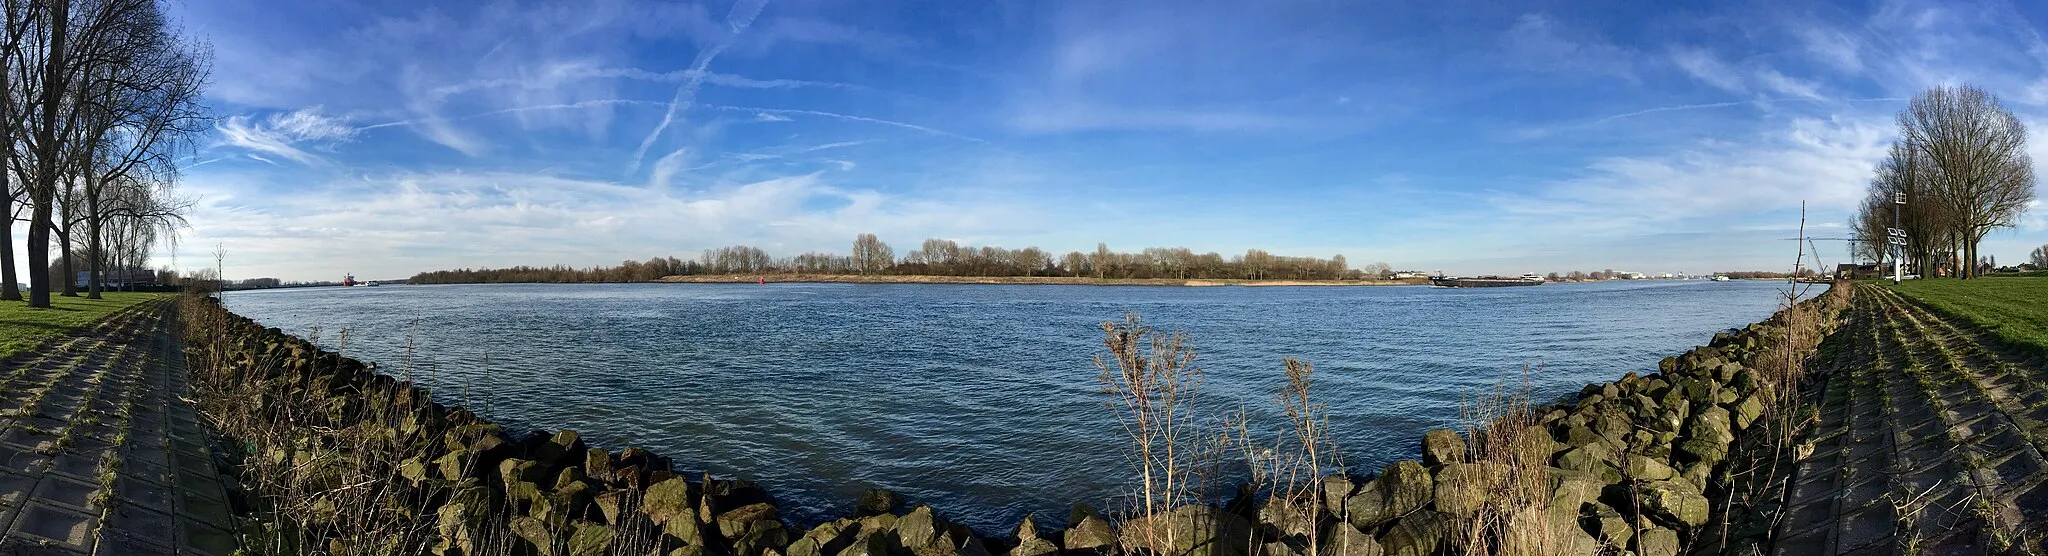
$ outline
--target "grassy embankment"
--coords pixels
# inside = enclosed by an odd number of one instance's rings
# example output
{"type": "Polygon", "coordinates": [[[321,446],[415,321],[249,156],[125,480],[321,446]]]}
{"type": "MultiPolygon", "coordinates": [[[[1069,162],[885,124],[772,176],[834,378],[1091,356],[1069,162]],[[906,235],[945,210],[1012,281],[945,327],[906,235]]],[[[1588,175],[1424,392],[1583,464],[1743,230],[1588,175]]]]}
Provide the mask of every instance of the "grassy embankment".
{"type": "Polygon", "coordinates": [[[1026,277],[999,277],[900,275],[778,274],[742,274],[738,275],[684,275],[663,277],[661,282],[684,283],[753,283],[761,281],[780,283],[858,283],[881,284],[1000,284],[1023,285],[1114,285],[1137,286],[1378,286],[1423,285],[1430,283],[1425,279],[1382,280],[1251,280],[1185,279],[1137,279],[1048,276],[1026,277]]]}
{"type": "Polygon", "coordinates": [[[172,295],[161,293],[104,292],[104,299],[95,300],[78,297],[52,296],[52,309],[31,309],[23,302],[0,302],[0,358],[8,357],[28,349],[49,338],[60,336],[81,327],[98,321],[122,309],[139,303],[172,295]]]}
{"type": "Polygon", "coordinates": [[[1934,279],[1910,280],[1893,287],[1897,291],[1951,317],[1963,320],[1991,333],[2009,346],[2039,355],[2048,355],[2048,277],[2016,277],[2010,278],[1967,280],[1934,279]]]}

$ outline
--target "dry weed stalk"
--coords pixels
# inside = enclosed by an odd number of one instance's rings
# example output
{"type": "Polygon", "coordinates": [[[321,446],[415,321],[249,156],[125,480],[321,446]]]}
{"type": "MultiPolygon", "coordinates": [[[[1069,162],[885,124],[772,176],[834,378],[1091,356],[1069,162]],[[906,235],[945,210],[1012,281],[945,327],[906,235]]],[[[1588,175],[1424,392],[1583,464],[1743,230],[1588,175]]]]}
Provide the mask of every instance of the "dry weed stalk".
{"type": "MultiPolygon", "coordinates": [[[[1748,433],[1751,454],[1745,467],[1732,462],[1723,479],[1727,491],[1720,510],[1719,549],[1727,550],[1734,513],[1739,501],[1744,507],[1769,502],[1786,490],[1787,464],[1804,458],[1796,446],[1818,420],[1817,412],[1803,411],[1807,361],[1830,331],[1833,311],[1847,306],[1854,288],[1838,283],[1818,297],[1807,299],[1817,285],[1799,283],[1798,278],[1805,266],[1806,242],[1802,240],[1795,253],[1794,269],[1785,289],[1779,291],[1779,311],[1768,323],[1778,325],[1780,333],[1766,344],[1762,353],[1749,364],[1758,381],[1754,395],[1763,409],[1748,433]]],[[[1805,238],[1804,203],[1798,237],[1805,238]]],[[[1777,511],[1772,519],[1783,519],[1785,513],[1777,511]]],[[[1816,268],[1820,266],[1818,253],[1814,254],[1816,268]]]]}
{"type": "Polygon", "coordinates": [[[1555,482],[1548,471],[1552,440],[1532,405],[1533,386],[1528,379],[1528,368],[1518,380],[1505,378],[1486,391],[1466,396],[1460,410],[1465,436],[1470,441],[1471,464],[1488,466],[1500,472],[1486,488],[1487,502],[1457,530],[1464,554],[1493,554],[1507,556],[1533,556],[1572,553],[1579,507],[1552,507],[1552,492],[1555,482]]]}
{"type": "Polygon", "coordinates": [[[1196,472],[1201,468],[1202,440],[1196,405],[1202,382],[1202,371],[1195,364],[1196,353],[1181,332],[1162,333],[1144,324],[1139,316],[1131,312],[1123,322],[1102,322],[1106,353],[1095,358],[1103,391],[1115,397],[1109,403],[1132,444],[1130,457],[1141,482],[1131,517],[1151,525],[1137,531],[1146,546],[1176,546],[1173,527],[1162,526],[1175,506],[1199,501],[1196,472]]]}

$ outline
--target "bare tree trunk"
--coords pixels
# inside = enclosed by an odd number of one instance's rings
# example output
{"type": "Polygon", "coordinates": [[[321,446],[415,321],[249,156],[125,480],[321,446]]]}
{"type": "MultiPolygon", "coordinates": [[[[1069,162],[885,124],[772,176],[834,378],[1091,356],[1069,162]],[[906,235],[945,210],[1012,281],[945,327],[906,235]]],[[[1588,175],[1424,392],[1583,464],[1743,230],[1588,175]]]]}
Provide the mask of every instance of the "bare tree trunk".
{"type": "MultiPolygon", "coordinates": [[[[20,292],[16,287],[17,281],[13,243],[12,195],[5,190],[10,186],[6,171],[0,171],[0,301],[19,301],[23,299],[20,292]]],[[[0,152],[11,152],[11,141],[0,141],[0,152]]],[[[0,94],[5,94],[4,86],[0,86],[0,94]]],[[[0,68],[0,74],[4,74],[4,68],[0,68]]],[[[5,131],[0,131],[0,135],[4,135],[5,131]]]]}
{"type": "Polygon", "coordinates": [[[100,299],[103,280],[102,269],[102,261],[105,257],[101,240],[103,216],[100,210],[100,188],[104,183],[96,184],[90,173],[87,174],[86,183],[88,230],[87,247],[89,262],[88,299],[100,299]]]}
{"type": "Polygon", "coordinates": [[[51,307],[49,275],[49,246],[58,166],[56,158],[61,151],[57,135],[57,113],[62,106],[65,45],[68,32],[69,1],[51,2],[51,45],[44,62],[45,77],[42,86],[40,127],[37,131],[37,173],[31,186],[37,192],[29,236],[31,287],[30,307],[51,307]]]}
{"type": "Polygon", "coordinates": [[[75,252],[73,248],[71,234],[73,230],[68,228],[58,235],[58,238],[63,261],[61,279],[63,286],[60,294],[65,297],[79,297],[74,272],[75,252]]]}

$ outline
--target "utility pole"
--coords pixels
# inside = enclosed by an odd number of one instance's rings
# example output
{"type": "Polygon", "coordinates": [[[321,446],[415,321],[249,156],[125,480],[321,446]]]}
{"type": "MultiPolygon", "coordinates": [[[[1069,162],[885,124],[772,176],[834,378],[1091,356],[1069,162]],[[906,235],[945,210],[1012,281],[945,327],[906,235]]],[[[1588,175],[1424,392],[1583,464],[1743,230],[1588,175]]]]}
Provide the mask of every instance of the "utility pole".
{"type": "Polygon", "coordinates": [[[1894,263],[1894,285],[1898,285],[1902,280],[1902,258],[1905,241],[1904,233],[1900,227],[1900,211],[1905,202],[1903,191],[1895,189],[1893,193],[1894,207],[1894,226],[1888,229],[1889,242],[1892,247],[1894,263]]]}

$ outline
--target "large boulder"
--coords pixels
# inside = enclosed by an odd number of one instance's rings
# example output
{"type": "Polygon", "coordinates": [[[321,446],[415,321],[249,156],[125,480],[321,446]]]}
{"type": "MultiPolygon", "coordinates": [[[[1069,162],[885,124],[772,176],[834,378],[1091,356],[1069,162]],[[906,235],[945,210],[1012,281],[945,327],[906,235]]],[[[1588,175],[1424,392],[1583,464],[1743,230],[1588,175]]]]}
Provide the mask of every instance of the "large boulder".
{"type": "Polygon", "coordinates": [[[579,521],[572,524],[572,532],[567,542],[567,552],[569,556],[604,556],[610,548],[614,537],[614,530],[604,525],[587,522],[579,521]]]}
{"type": "Polygon", "coordinates": [[[1636,547],[1635,552],[1640,556],[1679,556],[1681,547],[1680,539],[1677,532],[1669,529],[1653,527],[1644,530],[1636,540],[1636,547]]]}
{"type": "Polygon", "coordinates": [[[1665,480],[1640,482],[1637,488],[1642,510],[1653,517],[1667,523],[1695,527],[1705,524],[1709,518],[1711,507],[1707,498],[1689,482],[1665,480]]]}
{"type": "Polygon", "coordinates": [[[528,516],[518,516],[509,521],[509,527],[517,536],[531,544],[535,552],[544,556],[554,556],[554,537],[548,526],[541,520],[528,516]]]}
{"type": "Polygon", "coordinates": [[[1358,488],[1348,475],[1339,473],[1323,477],[1321,481],[1321,493],[1323,497],[1324,508],[1329,515],[1341,517],[1344,512],[1345,501],[1358,488]]]}
{"type": "Polygon", "coordinates": [[[913,509],[899,520],[896,527],[898,537],[903,546],[914,550],[932,545],[939,539],[948,524],[936,516],[928,506],[920,505],[913,509]]]}
{"type": "Polygon", "coordinates": [[[1293,537],[1304,539],[1309,536],[1314,525],[1311,519],[1309,509],[1315,506],[1297,503],[1284,496],[1275,496],[1268,498],[1265,504],[1260,507],[1257,514],[1258,520],[1267,538],[1280,539],[1293,537]]]}
{"type": "Polygon", "coordinates": [[[719,517],[719,529],[730,544],[733,556],[762,556],[789,544],[788,533],[783,523],[775,517],[774,508],[764,502],[731,510],[719,517]]]}
{"type": "Polygon", "coordinates": [[[562,430],[537,446],[534,451],[535,460],[550,468],[574,464],[563,460],[572,454],[581,458],[587,450],[578,433],[572,430],[562,430]]]}
{"type": "Polygon", "coordinates": [[[1318,556],[1381,556],[1385,553],[1378,540],[1343,521],[1337,521],[1329,524],[1319,539],[1318,556]]]}
{"type": "Polygon", "coordinates": [[[504,460],[499,463],[499,475],[503,485],[513,485],[520,482],[538,483],[546,476],[546,470],[532,461],[514,458],[504,460]]]}
{"type": "Polygon", "coordinates": [[[1348,522],[1361,529],[1366,529],[1411,512],[1431,501],[1435,485],[1429,471],[1416,461],[1406,460],[1388,465],[1380,475],[1359,489],[1346,503],[1346,514],[1348,522]]]}
{"type": "Polygon", "coordinates": [[[1718,442],[1712,439],[1691,438],[1680,442],[1677,447],[1677,455],[1681,456],[1680,461],[1685,463],[1698,462],[1710,467],[1717,464],[1726,459],[1729,442],[1718,442]]]}
{"type": "Polygon", "coordinates": [[[642,499],[641,510],[653,523],[662,528],[665,533],[691,545],[702,544],[701,523],[696,486],[684,478],[671,478],[649,486],[642,499]]]}
{"type": "Polygon", "coordinates": [[[1625,469],[1626,475],[1630,478],[1638,480],[1662,480],[1669,479],[1676,475],[1676,471],[1664,462],[1642,455],[1632,454],[1628,456],[1625,469]]]}
{"type": "Polygon", "coordinates": [[[610,454],[602,448],[589,448],[586,452],[583,467],[586,474],[592,479],[603,482],[609,483],[613,481],[612,462],[610,454]]]}
{"type": "Polygon", "coordinates": [[[1619,469],[1605,457],[1595,454],[1593,450],[1586,448],[1573,448],[1559,455],[1557,459],[1557,467],[1567,470],[1598,477],[1608,483],[1621,481],[1621,475],[1619,469]]]}
{"type": "Polygon", "coordinates": [[[896,492],[886,489],[870,489],[863,492],[856,503],[855,517],[895,513],[901,510],[904,503],[902,497],[896,492]]]}
{"type": "Polygon", "coordinates": [[[1748,428],[1757,418],[1761,417],[1764,410],[1763,404],[1754,396],[1746,396],[1733,405],[1732,415],[1735,427],[1739,430],[1748,428]]]}
{"type": "Polygon", "coordinates": [[[1047,556],[1058,553],[1061,547],[1049,540],[1041,538],[1036,523],[1031,515],[1026,515],[1020,522],[1015,534],[1019,544],[1011,550],[1010,556],[1047,556]]]}
{"type": "Polygon", "coordinates": [[[1464,441],[1455,431],[1447,429],[1435,429],[1426,432],[1423,439],[1423,464],[1433,468],[1449,463],[1465,461],[1467,448],[1464,441]]]}
{"type": "Polygon", "coordinates": [[[1444,547],[1453,530],[1452,519],[1440,513],[1425,509],[1416,511],[1403,517],[1390,528],[1380,541],[1386,555],[1391,556],[1434,556],[1444,547]]]}
{"type": "Polygon", "coordinates": [[[1117,542],[1117,536],[1106,521],[1085,505],[1077,504],[1069,527],[1063,535],[1065,549],[1071,551],[1113,550],[1117,542]]]}
{"type": "Polygon", "coordinates": [[[1434,498],[1436,510],[1457,517],[1470,517],[1482,509],[1510,472],[1510,468],[1504,464],[1488,462],[1476,463],[1448,463],[1437,472],[1435,479],[1434,498]]]}
{"type": "Polygon", "coordinates": [[[1161,556],[1243,556],[1251,538],[1251,525],[1241,517],[1211,506],[1199,504],[1182,506],[1162,515],[1133,519],[1125,522],[1119,540],[1127,551],[1146,550],[1161,556]]]}
{"type": "Polygon", "coordinates": [[[821,524],[809,531],[802,537],[791,543],[784,553],[788,556],[835,556],[849,546],[861,531],[859,523],[848,519],[841,519],[821,524]]]}

